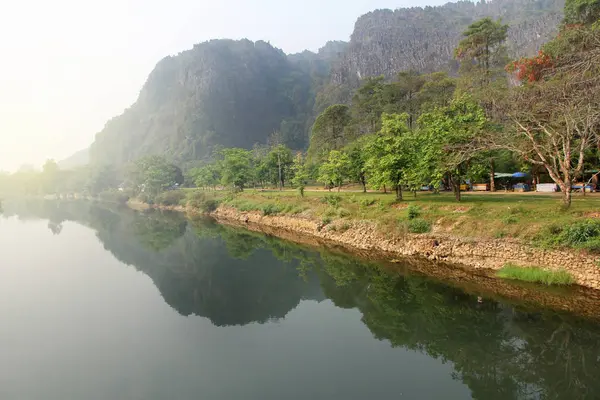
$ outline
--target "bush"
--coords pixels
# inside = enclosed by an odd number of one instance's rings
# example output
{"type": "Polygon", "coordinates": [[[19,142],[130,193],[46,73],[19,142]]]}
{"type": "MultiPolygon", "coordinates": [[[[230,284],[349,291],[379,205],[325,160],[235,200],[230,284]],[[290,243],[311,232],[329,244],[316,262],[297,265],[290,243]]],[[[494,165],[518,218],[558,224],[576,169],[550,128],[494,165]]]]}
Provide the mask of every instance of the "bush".
{"type": "Polygon", "coordinates": [[[517,217],[513,215],[507,215],[509,216],[505,216],[502,220],[504,224],[508,225],[517,223],[518,221],[517,217]]]}
{"type": "Polygon", "coordinates": [[[363,207],[368,207],[374,205],[377,201],[378,200],[372,199],[361,199],[359,204],[363,207]]]}
{"type": "Polygon", "coordinates": [[[326,216],[322,218],[322,222],[321,220],[323,226],[330,224],[332,222],[332,218],[327,216],[326,216]]]}
{"type": "Polygon", "coordinates": [[[121,204],[125,204],[129,200],[130,196],[125,193],[115,189],[109,189],[98,194],[98,199],[102,201],[121,204]]]}
{"type": "Polygon", "coordinates": [[[214,211],[218,208],[219,204],[219,201],[215,199],[208,199],[203,202],[199,208],[204,212],[209,213],[214,211]]]}
{"type": "Polygon", "coordinates": [[[415,219],[419,217],[421,213],[420,207],[419,207],[415,205],[409,205],[407,209],[408,217],[411,220],[415,219]]]}
{"type": "Polygon", "coordinates": [[[574,278],[569,272],[563,269],[556,271],[551,271],[543,269],[539,267],[522,267],[507,263],[495,274],[500,278],[524,281],[528,282],[541,283],[548,285],[568,285],[574,283],[574,278]]]}
{"type": "Polygon", "coordinates": [[[166,206],[172,206],[179,205],[186,197],[185,191],[177,190],[170,190],[172,191],[167,191],[160,194],[156,197],[155,202],[161,205],[166,206]]]}
{"type": "Polygon", "coordinates": [[[347,217],[351,215],[350,211],[344,208],[340,208],[339,210],[338,208],[337,215],[340,219],[341,218],[347,217]]]}
{"type": "Polygon", "coordinates": [[[595,241],[596,239],[600,237],[600,221],[587,220],[567,226],[560,234],[559,238],[559,242],[564,245],[575,247],[584,247],[587,242],[595,241]]]}
{"type": "Polygon", "coordinates": [[[191,207],[200,209],[202,206],[206,199],[206,195],[204,192],[200,191],[195,191],[188,195],[188,201],[187,205],[191,207]]]}
{"type": "Polygon", "coordinates": [[[328,204],[333,207],[337,208],[340,204],[342,200],[342,197],[338,195],[326,195],[321,199],[321,203],[328,204]]]}
{"type": "Polygon", "coordinates": [[[149,205],[153,205],[154,203],[154,197],[146,193],[140,193],[137,197],[138,200],[149,205]]]}
{"type": "Polygon", "coordinates": [[[427,221],[423,219],[419,218],[409,220],[408,225],[408,231],[412,233],[426,233],[431,231],[431,224],[427,221]]]}
{"type": "Polygon", "coordinates": [[[282,207],[276,204],[274,204],[270,203],[270,204],[263,205],[261,209],[264,216],[275,215],[281,212],[282,211],[282,207]]]}

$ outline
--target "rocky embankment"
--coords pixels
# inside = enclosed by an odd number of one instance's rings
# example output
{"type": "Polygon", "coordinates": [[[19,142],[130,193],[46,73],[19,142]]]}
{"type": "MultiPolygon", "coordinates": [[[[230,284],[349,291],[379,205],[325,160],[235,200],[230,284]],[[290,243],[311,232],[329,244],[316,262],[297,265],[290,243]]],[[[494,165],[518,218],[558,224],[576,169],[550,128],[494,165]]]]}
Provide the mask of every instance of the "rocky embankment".
{"type": "Polygon", "coordinates": [[[356,251],[378,253],[379,257],[389,259],[396,258],[417,257],[452,265],[480,275],[491,276],[493,271],[499,269],[507,263],[523,266],[538,266],[551,270],[565,269],[571,273],[578,285],[600,290],[600,268],[597,264],[600,258],[573,250],[549,250],[531,247],[519,242],[505,239],[482,240],[435,234],[409,234],[400,236],[378,230],[374,223],[365,221],[349,223],[345,221],[338,221],[323,227],[320,222],[305,218],[289,216],[264,216],[258,212],[242,212],[233,208],[221,206],[210,215],[222,222],[233,223],[291,240],[305,243],[337,245],[356,251]]]}

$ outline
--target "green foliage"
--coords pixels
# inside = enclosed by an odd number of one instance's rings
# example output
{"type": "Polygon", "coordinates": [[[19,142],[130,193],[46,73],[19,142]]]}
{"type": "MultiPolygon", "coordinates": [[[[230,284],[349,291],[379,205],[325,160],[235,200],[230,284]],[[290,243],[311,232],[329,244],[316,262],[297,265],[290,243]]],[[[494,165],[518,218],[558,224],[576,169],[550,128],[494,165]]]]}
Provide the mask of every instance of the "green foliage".
{"type": "Polygon", "coordinates": [[[181,190],[169,190],[158,195],[155,199],[155,203],[165,206],[176,206],[181,204],[183,200],[187,197],[185,193],[181,190]]]}
{"type": "Polygon", "coordinates": [[[338,195],[332,194],[327,194],[321,198],[321,202],[330,205],[330,206],[335,208],[339,207],[342,201],[342,197],[338,195]]]}
{"type": "Polygon", "coordinates": [[[313,126],[310,141],[310,145],[308,151],[308,157],[312,160],[319,160],[328,154],[331,150],[341,150],[351,139],[347,128],[350,122],[351,118],[348,106],[341,104],[337,104],[329,107],[320,115],[317,118],[313,126]]]}
{"type": "Polygon", "coordinates": [[[419,218],[415,218],[408,221],[407,227],[409,232],[414,233],[427,233],[431,231],[431,224],[427,221],[423,219],[419,218]]]}
{"type": "Polygon", "coordinates": [[[169,188],[183,183],[184,179],[181,169],[167,161],[164,157],[158,156],[148,156],[136,160],[129,169],[128,176],[131,188],[137,193],[143,192],[150,196],[155,196],[169,188]]]}
{"type": "Polygon", "coordinates": [[[264,216],[276,215],[277,214],[281,212],[282,212],[283,208],[279,205],[271,203],[269,203],[262,206],[262,212],[264,216]]]}
{"type": "Polygon", "coordinates": [[[298,153],[293,161],[292,170],[293,176],[291,182],[294,187],[298,190],[300,196],[304,197],[304,191],[306,183],[309,178],[308,170],[303,157],[301,153],[298,153]]]}
{"type": "Polygon", "coordinates": [[[204,188],[213,188],[220,183],[221,178],[220,171],[217,165],[213,164],[209,164],[199,168],[194,168],[189,171],[188,174],[193,182],[197,187],[204,188]]]}
{"type": "Polygon", "coordinates": [[[407,125],[408,115],[404,114],[400,115],[396,114],[382,114],[382,127],[380,132],[370,137],[367,142],[364,149],[366,159],[365,164],[365,169],[369,177],[369,181],[372,186],[380,188],[387,184],[397,188],[397,198],[401,198],[401,193],[400,188],[403,177],[411,156],[412,150],[409,144],[410,137],[407,125]]]}
{"type": "Polygon", "coordinates": [[[421,214],[421,210],[419,206],[410,204],[407,209],[407,214],[409,219],[412,220],[419,217],[421,214]]]}
{"type": "Polygon", "coordinates": [[[563,269],[556,271],[545,270],[539,267],[520,267],[510,263],[505,265],[498,271],[496,275],[501,278],[507,279],[518,280],[527,282],[542,283],[548,285],[569,285],[574,283],[575,281],[572,275],[567,271],[563,269]]]}
{"type": "Polygon", "coordinates": [[[253,169],[251,152],[247,150],[239,148],[228,148],[221,150],[220,154],[222,158],[220,165],[221,169],[221,183],[226,186],[231,186],[236,189],[243,190],[253,177],[253,169]]]}
{"type": "Polygon", "coordinates": [[[564,22],[567,24],[591,24],[600,20],[600,0],[566,0],[564,10],[564,22]]]}
{"type": "Polygon", "coordinates": [[[345,179],[347,179],[350,168],[350,159],[346,153],[332,149],[329,154],[326,161],[322,163],[319,169],[319,174],[317,181],[327,185],[332,185],[337,186],[339,191],[345,179]]]}
{"type": "Polygon", "coordinates": [[[569,225],[559,234],[559,242],[564,245],[576,247],[584,245],[589,242],[600,238],[600,221],[592,220],[587,220],[569,225]]]}

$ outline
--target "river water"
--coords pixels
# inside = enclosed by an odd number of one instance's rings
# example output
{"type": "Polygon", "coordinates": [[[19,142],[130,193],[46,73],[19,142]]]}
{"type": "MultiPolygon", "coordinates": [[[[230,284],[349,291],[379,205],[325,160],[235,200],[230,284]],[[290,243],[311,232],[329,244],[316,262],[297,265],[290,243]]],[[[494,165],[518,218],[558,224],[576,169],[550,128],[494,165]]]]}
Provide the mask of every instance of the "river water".
{"type": "Polygon", "coordinates": [[[5,205],[0,222],[0,399],[101,399],[486,399],[600,399],[600,325],[592,320],[544,309],[530,310],[518,304],[498,302],[484,296],[482,301],[458,289],[418,275],[401,273],[342,254],[320,251],[201,220],[189,222],[178,215],[155,212],[145,214],[82,202],[24,202],[5,205]]]}

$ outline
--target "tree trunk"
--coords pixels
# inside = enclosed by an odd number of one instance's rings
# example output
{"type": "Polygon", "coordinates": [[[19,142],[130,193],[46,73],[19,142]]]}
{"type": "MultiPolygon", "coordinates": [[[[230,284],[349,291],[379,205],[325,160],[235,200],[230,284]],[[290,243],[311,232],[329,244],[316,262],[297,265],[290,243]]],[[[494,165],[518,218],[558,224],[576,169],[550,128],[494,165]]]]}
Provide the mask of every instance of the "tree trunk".
{"type": "Polygon", "coordinates": [[[402,194],[402,189],[400,184],[399,183],[396,187],[396,200],[401,200],[403,199],[402,194]]]}
{"type": "Polygon", "coordinates": [[[494,159],[490,159],[490,191],[492,192],[496,192],[495,179],[495,166],[494,159]]]}
{"type": "Polygon", "coordinates": [[[451,185],[452,186],[456,201],[461,201],[460,183],[460,179],[457,177],[451,176],[449,177],[451,185]]]}
{"type": "Polygon", "coordinates": [[[361,176],[361,183],[363,187],[363,193],[366,193],[367,192],[366,185],[366,181],[364,176],[365,175],[361,176]]]}
{"type": "Polygon", "coordinates": [[[281,191],[283,187],[282,186],[283,182],[282,175],[281,158],[279,152],[278,155],[278,165],[279,183],[279,190],[281,191]]]}
{"type": "Polygon", "coordinates": [[[387,190],[386,185],[383,185],[384,194],[387,194],[387,190]]]}
{"type": "Polygon", "coordinates": [[[563,205],[565,208],[569,208],[571,204],[571,195],[572,189],[570,184],[564,184],[560,186],[563,193],[563,205]]]}

